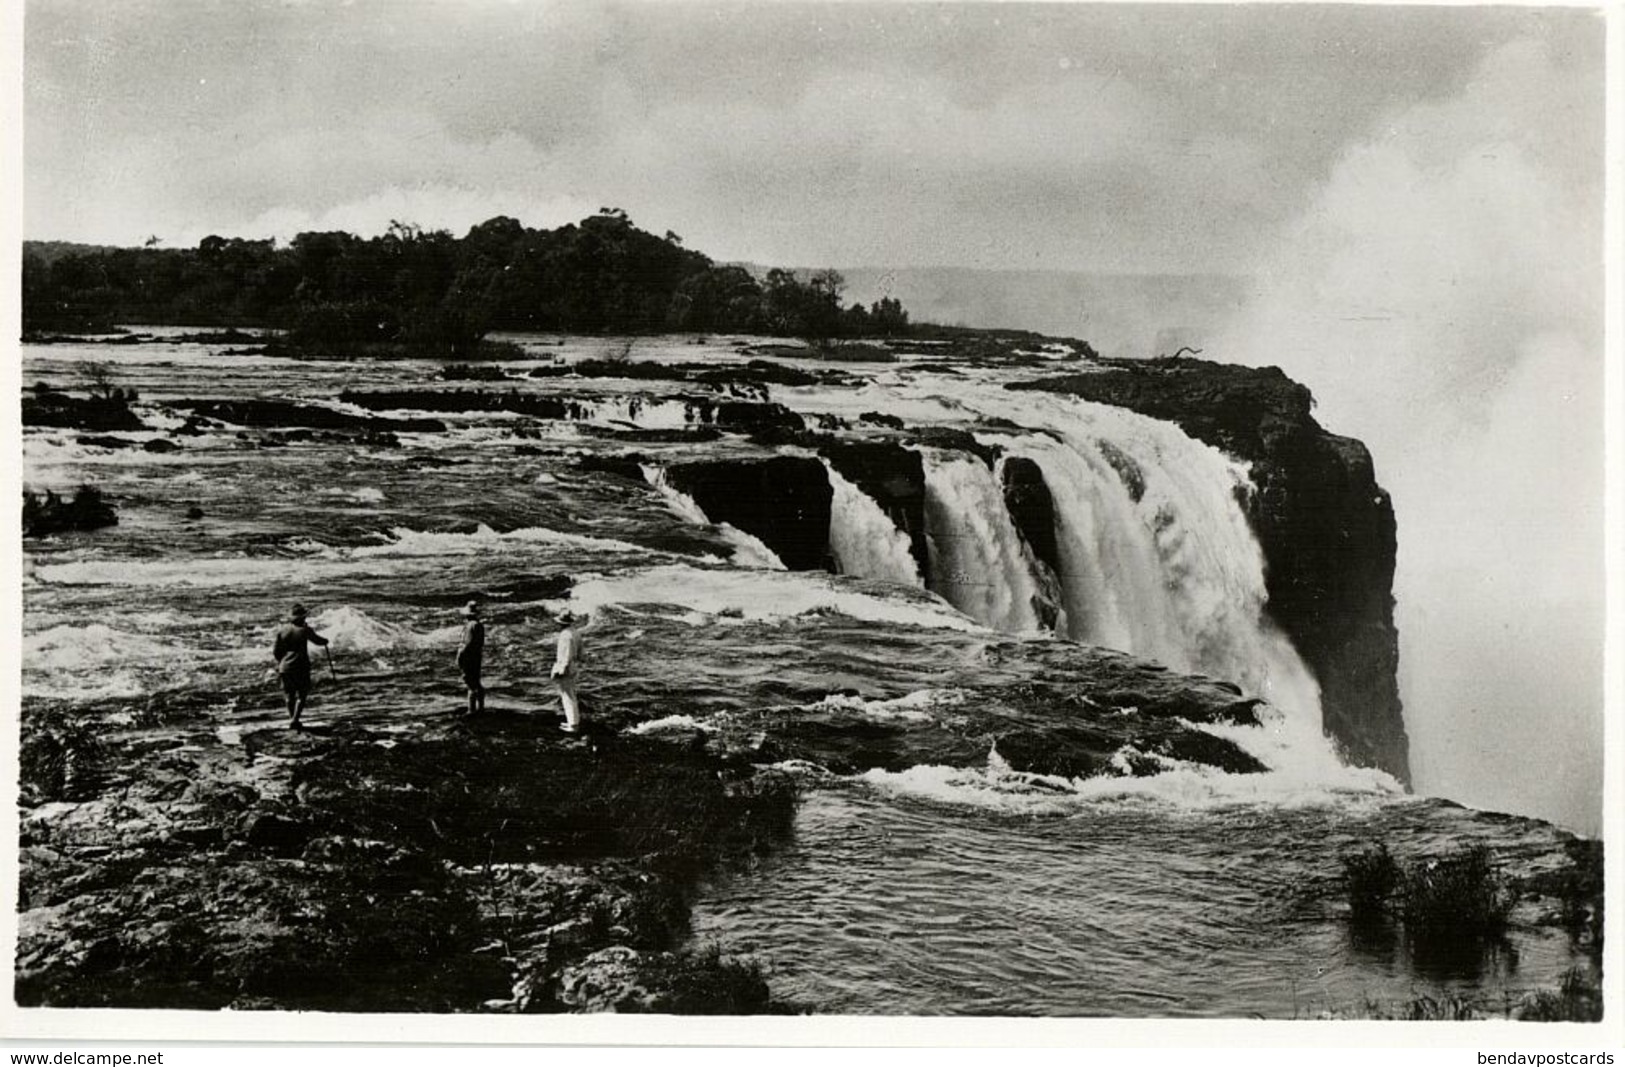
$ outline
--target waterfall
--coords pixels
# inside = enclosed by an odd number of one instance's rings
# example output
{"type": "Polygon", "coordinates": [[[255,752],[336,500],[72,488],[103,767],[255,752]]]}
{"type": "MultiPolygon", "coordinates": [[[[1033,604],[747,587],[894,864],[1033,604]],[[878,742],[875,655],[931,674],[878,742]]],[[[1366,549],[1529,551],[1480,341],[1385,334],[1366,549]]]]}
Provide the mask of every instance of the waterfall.
{"type": "MultiPolygon", "coordinates": [[[[723,538],[733,546],[733,561],[741,566],[756,569],[786,570],[785,566],[773,550],[755,536],[726,522],[714,525],[723,538]]],[[[641,468],[646,481],[661,493],[669,508],[685,521],[698,525],[712,525],[703,510],[693,498],[670,484],[663,468],[645,464],[641,468]]]]}
{"type": "Polygon", "coordinates": [[[958,453],[928,448],[920,449],[925,466],[927,534],[931,563],[928,587],[983,624],[1014,634],[1041,628],[1035,603],[1041,592],[1028,560],[1029,556],[1006,509],[1002,489],[989,468],[978,459],[958,453]]]}
{"type": "MultiPolygon", "coordinates": [[[[1114,648],[1179,669],[1233,682],[1275,708],[1263,731],[1239,727],[1234,738],[1271,767],[1321,782],[1346,774],[1325,735],[1318,683],[1289,640],[1268,617],[1263,554],[1240,503],[1252,486],[1247,466],[1190,437],[1175,425],[1110,406],[1056,396],[1002,394],[972,387],[954,401],[961,409],[1039,432],[989,434],[984,441],[1037,463],[1054,502],[1060,589],[1022,541],[1006,509],[998,476],[964,454],[926,449],[927,517],[932,566],[928,586],[978,621],[1012,633],[1039,629],[1056,598],[1056,631],[1081,642],[1114,648]]],[[[916,395],[907,385],[898,391],[904,399],[916,395]]]]}
{"type": "Polygon", "coordinates": [[[924,584],[911,551],[911,539],[891,520],[874,500],[840,474],[825,459],[825,465],[833,492],[829,541],[841,573],[917,587],[924,584]]]}
{"type": "Polygon", "coordinates": [[[1011,451],[1037,461],[1054,498],[1068,635],[1077,640],[1116,648],[1159,661],[1175,669],[1232,680],[1285,713],[1272,738],[1269,762],[1324,765],[1331,751],[1322,734],[1319,686],[1289,641],[1267,618],[1263,556],[1237,498],[1249,485],[1246,468],[1170,425],[1106,408],[1051,435],[1029,435],[1011,443],[1011,451]]]}

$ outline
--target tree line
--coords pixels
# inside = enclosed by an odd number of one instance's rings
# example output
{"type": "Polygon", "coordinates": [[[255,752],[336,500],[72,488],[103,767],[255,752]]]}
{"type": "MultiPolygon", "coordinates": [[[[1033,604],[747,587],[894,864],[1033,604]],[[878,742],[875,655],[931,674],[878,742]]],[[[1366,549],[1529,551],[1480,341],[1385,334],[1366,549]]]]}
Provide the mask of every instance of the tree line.
{"type": "Polygon", "coordinates": [[[289,243],[208,236],[194,248],[62,248],[24,243],[22,311],[24,335],[92,330],[116,323],[278,327],[302,345],[397,345],[459,357],[470,355],[491,330],[529,330],[583,333],[744,332],[803,338],[820,345],[842,337],[902,335],[909,330],[908,314],[895,299],[842,305],[843,278],[831,269],[804,276],[776,268],[759,279],[743,267],[717,264],[669,231],[662,237],[639,229],[621,209],[603,208],[598,214],[556,229],[533,229],[502,215],[473,226],[463,238],[395,221],[383,235],[367,239],[342,231],[302,232],[289,243]]]}

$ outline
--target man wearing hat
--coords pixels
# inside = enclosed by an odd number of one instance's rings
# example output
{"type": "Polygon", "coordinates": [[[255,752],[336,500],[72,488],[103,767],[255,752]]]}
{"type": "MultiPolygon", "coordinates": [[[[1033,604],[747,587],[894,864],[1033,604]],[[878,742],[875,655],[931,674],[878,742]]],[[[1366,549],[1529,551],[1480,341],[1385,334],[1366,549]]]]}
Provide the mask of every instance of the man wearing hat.
{"type": "Polygon", "coordinates": [[[301,604],[294,604],[287,621],[276,633],[273,649],[273,655],[287,702],[290,718],[289,727],[295,730],[302,729],[301,718],[311,686],[312,672],[309,651],[309,642],[327,647],[329,641],[315,632],[306,621],[306,610],[301,604]]]}
{"type": "Polygon", "coordinates": [[[577,619],[566,609],[555,618],[560,630],[557,639],[556,661],[550,673],[560,697],[566,721],[561,728],[568,733],[579,732],[581,719],[576,689],[582,657],[582,641],[576,626],[577,619]]]}
{"type": "Polygon", "coordinates": [[[478,602],[471,599],[460,611],[464,619],[461,644],[457,654],[457,664],[468,691],[467,714],[472,715],[484,712],[484,691],[481,676],[485,632],[478,602]]]}

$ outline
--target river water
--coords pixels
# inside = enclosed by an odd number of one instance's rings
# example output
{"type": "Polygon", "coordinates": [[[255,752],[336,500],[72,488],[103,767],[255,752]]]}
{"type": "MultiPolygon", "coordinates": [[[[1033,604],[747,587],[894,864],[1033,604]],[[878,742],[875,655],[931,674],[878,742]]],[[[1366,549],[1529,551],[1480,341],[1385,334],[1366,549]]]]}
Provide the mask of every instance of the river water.
{"type": "Polygon", "coordinates": [[[817,791],[802,805],[795,842],[750,873],[715,883],[700,912],[699,936],[763,959],[775,993],[821,1012],[869,1013],[1310,1018],[1392,1012],[1417,995],[1516,997],[1574,964],[1567,937],[1554,931],[1517,937],[1511,951],[1416,963],[1394,930],[1362,936],[1347,923],[1336,881],[1343,851],[1379,837],[1414,857],[1480,839],[1504,856],[1538,857],[1552,847],[1548,829],[1494,822],[1439,802],[1307,797],[1221,804],[1181,795],[1038,799],[1036,811],[963,774],[935,771],[903,779],[883,774],[817,791]]]}
{"type": "MultiPolygon", "coordinates": [[[[1392,930],[1353,938],[1335,885],[1344,851],[1380,838],[1404,861],[1468,841],[1488,842],[1513,874],[1553,868],[1563,835],[1549,826],[1402,796],[1386,775],[1340,767],[1318,731],[1318,692],[1293,651],[1260,614],[1262,567],[1233,498],[1246,470],[1160,423],[1055,397],[1009,399],[989,372],[892,365],[846,386],[774,387],[771,397],[813,420],[872,412],[976,429],[1003,418],[1031,432],[1000,441],[1041,464],[1058,493],[1059,589],[1048,588],[1002,511],[991,470],[963,454],[926,448],[928,537],[941,570],[922,576],[904,538],[855,486],[836,475],[830,553],[841,573],[790,572],[749,532],[714,525],[661,475],[673,462],[762,451],[737,440],[626,445],[613,431],[684,425],[683,405],[650,401],[695,389],[666,382],[525,377],[526,370],[608,352],[608,341],[531,338],[499,388],[590,398],[586,418],[552,421],[489,413],[443,414],[445,433],[401,433],[394,447],[219,424],[178,438],[188,398],[281,398],[359,413],[336,399],[342,389],[449,387],[428,363],[310,363],[239,355],[200,344],[26,346],[23,380],[81,389],[87,363],[107,362],[150,429],[121,437],[176,440],[173,453],[84,446],[77,431],[31,428],[24,434],[25,485],[67,491],[86,482],[104,489],[120,512],[116,527],[25,543],[23,710],[53,705],[116,727],[155,700],[188,707],[226,729],[279,716],[280,696],[266,678],[269,630],[296,599],[331,639],[335,667],[318,685],[309,719],[462,702],[456,674],[457,606],[476,595],[488,605],[487,683],[493,707],[551,715],[548,614],[565,605],[590,615],[588,707],[635,709],[644,729],[697,728],[782,705],[829,707],[854,724],[921,717],[1023,682],[1019,669],[989,666],[1012,641],[1063,658],[1068,639],[1111,646],[1184,670],[1231,680],[1280,709],[1268,726],[1229,729],[1272,773],[1234,776],[1173,760],[1155,777],[1072,780],[1011,773],[994,746],[978,767],[790,768],[807,786],[792,840],[752,867],[718,877],[695,904],[694,936],[759,959],[779,996],[818,1012],[1273,1017],[1350,1013],[1428,993],[1510,997],[1555,982],[1584,956],[1522,904],[1509,942],[1488,956],[1420,961],[1392,930]],[[581,459],[636,449],[642,480],[583,470],[581,459]],[[1136,466],[1136,494],[1117,482],[1123,461],[1136,466]],[[1036,606],[1048,596],[1056,623],[1046,630],[1036,606]]],[[[738,344],[641,340],[636,359],[742,361],[738,344]]]]}

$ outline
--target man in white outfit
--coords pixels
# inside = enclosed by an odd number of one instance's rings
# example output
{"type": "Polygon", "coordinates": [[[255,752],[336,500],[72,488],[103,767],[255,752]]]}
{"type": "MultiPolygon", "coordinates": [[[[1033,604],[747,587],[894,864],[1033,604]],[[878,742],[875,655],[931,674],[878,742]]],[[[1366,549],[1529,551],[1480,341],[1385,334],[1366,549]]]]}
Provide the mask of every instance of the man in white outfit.
{"type": "Polygon", "coordinates": [[[576,689],[582,657],[582,640],[576,628],[576,620],[568,610],[558,616],[556,620],[560,627],[557,642],[556,658],[551,675],[561,700],[566,721],[561,728],[568,733],[577,733],[580,728],[580,713],[576,689]]]}

